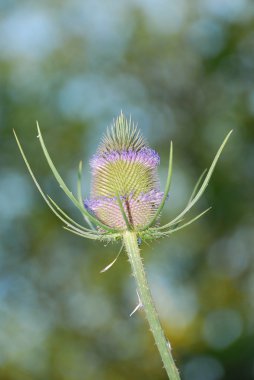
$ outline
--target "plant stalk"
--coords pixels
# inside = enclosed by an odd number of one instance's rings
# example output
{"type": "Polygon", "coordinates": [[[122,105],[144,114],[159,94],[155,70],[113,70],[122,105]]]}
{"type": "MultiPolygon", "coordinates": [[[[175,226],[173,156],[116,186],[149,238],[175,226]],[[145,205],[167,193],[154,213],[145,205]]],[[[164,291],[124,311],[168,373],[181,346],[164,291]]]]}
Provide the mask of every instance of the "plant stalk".
{"type": "Polygon", "coordinates": [[[164,334],[161,324],[159,320],[158,315],[153,302],[151,294],[146,277],[142,261],[140,254],[140,250],[137,241],[137,236],[135,232],[131,231],[126,231],[123,236],[123,241],[125,245],[129,260],[131,264],[133,274],[135,278],[137,287],[138,294],[152,333],[156,344],[169,379],[172,380],[180,380],[180,377],[172,356],[171,351],[170,345],[164,334]]]}

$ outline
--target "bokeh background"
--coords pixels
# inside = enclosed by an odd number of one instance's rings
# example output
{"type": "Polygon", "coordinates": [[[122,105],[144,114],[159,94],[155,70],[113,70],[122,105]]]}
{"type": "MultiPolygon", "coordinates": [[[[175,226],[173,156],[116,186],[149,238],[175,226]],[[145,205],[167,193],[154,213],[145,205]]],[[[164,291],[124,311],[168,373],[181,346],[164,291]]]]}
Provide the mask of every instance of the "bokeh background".
{"type": "Polygon", "coordinates": [[[75,192],[78,162],[82,158],[84,165],[84,198],[89,195],[89,158],[95,150],[104,131],[121,110],[136,121],[153,148],[161,154],[160,176],[162,187],[165,182],[170,139],[174,141],[174,167],[172,191],[162,218],[162,222],[176,215],[185,204],[199,175],[210,163],[217,149],[228,131],[233,128],[234,132],[220,160],[210,185],[195,211],[199,212],[210,205],[214,208],[202,220],[167,239],[143,246],[142,254],[157,307],[183,380],[254,380],[254,201],[254,2],[250,0],[102,0],[47,0],[42,2],[19,0],[0,0],[0,359],[0,380],[88,380],[167,379],[141,310],[129,318],[137,302],[135,287],[126,256],[122,254],[112,269],[104,274],[99,273],[116,255],[118,246],[94,243],[68,233],[46,206],[32,183],[16,146],[12,132],[15,128],[43,188],[74,217],[82,220],[55,182],[43,157],[36,134],[35,120],[39,120],[49,150],[59,170],[75,192]]]}

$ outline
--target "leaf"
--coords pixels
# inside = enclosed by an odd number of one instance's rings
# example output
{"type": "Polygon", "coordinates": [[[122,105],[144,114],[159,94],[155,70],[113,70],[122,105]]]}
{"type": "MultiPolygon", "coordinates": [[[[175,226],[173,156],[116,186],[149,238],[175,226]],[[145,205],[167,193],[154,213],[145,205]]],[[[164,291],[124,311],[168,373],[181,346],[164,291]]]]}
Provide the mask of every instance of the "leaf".
{"type": "Polygon", "coordinates": [[[124,246],[124,244],[122,244],[120,249],[117,255],[114,260],[103,269],[99,272],[102,273],[103,273],[110,269],[115,263],[120,255],[124,246]]]}
{"type": "Polygon", "coordinates": [[[191,224],[197,220],[210,210],[211,210],[212,207],[209,207],[209,208],[199,214],[195,217],[193,218],[189,221],[180,226],[169,230],[164,232],[160,232],[164,235],[164,234],[166,235],[171,234],[186,227],[191,224]]]}
{"type": "Polygon", "coordinates": [[[63,228],[66,230],[75,234],[82,237],[89,238],[92,240],[100,240],[100,239],[99,235],[90,234],[90,236],[86,236],[88,235],[83,231],[82,230],[78,231],[75,227],[75,229],[71,228],[71,226],[67,227],[64,226],[63,228]]]}
{"type": "MultiPolygon", "coordinates": [[[[62,221],[68,226],[74,229],[74,230],[78,232],[82,231],[77,228],[70,223],[69,221],[62,217],[50,202],[49,200],[41,188],[29,164],[21,145],[17,136],[14,130],[13,131],[18,146],[24,161],[33,180],[35,184],[41,195],[49,207],[58,218],[62,221]]],[[[85,237],[90,238],[99,238],[99,234],[94,236],[92,235],[88,232],[83,231],[87,236],[85,237]]],[[[77,223],[70,218],[68,216],[67,218],[72,221],[77,225],[79,224],[77,223]]],[[[62,214],[66,215],[62,210],[62,214]]]]}
{"type": "Polygon", "coordinates": [[[188,204],[192,201],[197,193],[197,191],[202,180],[204,176],[207,171],[207,169],[205,169],[200,176],[197,182],[196,183],[192,193],[188,202],[188,204]]]}
{"type": "Polygon", "coordinates": [[[81,207],[79,201],[74,197],[72,193],[68,188],[63,180],[60,175],[52,161],[43,140],[41,132],[39,126],[38,121],[37,123],[38,137],[43,151],[46,159],[51,169],[54,176],[62,189],[69,198],[77,208],[81,211],[82,215],[84,215],[93,222],[105,230],[112,232],[116,232],[117,231],[109,227],[90,214],[85,208],[81,207]]]}
{"type": "Polygon", "coordinates": [[[49,200],[55,208],[56,209],[68,220],[85,232],[88,232],[98,234],[98,232],[93,230],[88,229],[76,222],[67,215],[58,205],[49,195],[47,196],[49,200]]]}
{"type": "Polygon", "coordinates": [[[127,229],[130,230],[132,229],[132,227],[127,216],[126,215],[122,202],[120,198],[119,194],[117,194],[117,201],[122,215],[126,224],[127,229]]]}
{"type": "Polygon", "coordinates": [[[212,163],[202,184],[196,195],[194,197],[187,205],[183,211],[175,218],[170,222],[166,224],[163,226],[157,228],[158,230],[167,228],[177,223],[179,219],[183,218],[183,217],[194,205],[199,199],[202,195],[207,187],[218,160],[232,132],[232,129],[227,135],[216,154],[212,163]]]}

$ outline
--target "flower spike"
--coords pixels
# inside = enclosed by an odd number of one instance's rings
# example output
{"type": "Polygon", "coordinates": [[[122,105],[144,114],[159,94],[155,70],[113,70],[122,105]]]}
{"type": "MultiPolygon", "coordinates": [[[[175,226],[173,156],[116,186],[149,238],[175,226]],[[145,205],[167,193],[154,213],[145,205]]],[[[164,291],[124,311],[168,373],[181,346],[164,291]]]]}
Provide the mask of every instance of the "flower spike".
{"type": "Polygon", "coordinates": [[[108,131],[101,144],[97,152],[91,159],[90,164],[92,171],[92,180],[91,197],[85,201],[85,206],[87,210],[108,226],[119,231],[131,230],[138,231],[142,231],[147,224],[154,218],[163,197],[163,193],[159,191],[157,169],[160,159],[158,153],[148,147],[137,128],[131,121],[129,121],[121,114],[116,120],[108,131]]]}

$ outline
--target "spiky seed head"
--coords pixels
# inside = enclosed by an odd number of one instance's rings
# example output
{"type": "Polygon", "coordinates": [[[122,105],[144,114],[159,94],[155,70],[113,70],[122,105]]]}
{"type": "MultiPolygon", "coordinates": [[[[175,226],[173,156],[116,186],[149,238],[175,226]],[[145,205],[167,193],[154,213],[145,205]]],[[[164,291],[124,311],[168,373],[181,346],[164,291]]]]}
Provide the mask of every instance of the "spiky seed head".
{"type": "Polygon", "coordinates": [[[158,184],[157,167],[160,161],[159,155],[155,151],[148,147],[136,126],[121,113],[108,130],[102,141],[97,152],[92,158],[90,162],[92,173],[92,181],[91,198],[85,201],[85,205],[88,210],[93,212],[102,222],[113,228],[120,230],[126,229],[126,223],[119,205],[119,197],[120,199],[126,216],[133,229],[137,230],[148,223],[154,214],[161,200],[163,195],[158,188],[158,184]]]}
{"type": "Polygon", "coordinates": [[[135,151],[139,151],[147,145],[145,140],[138,129],[137,124],[134,124],[131,118],[127,119],[121,111],[119,116],[113,121],[112,125],[108,128],[106,133],[102,140],[98,150],[97,154],[109,153],[113,151],[118,151],[118,152],[131,150],[135,151]]]}

